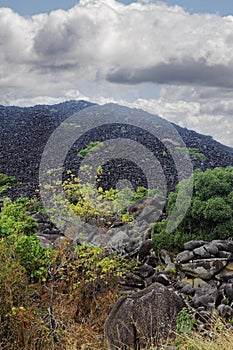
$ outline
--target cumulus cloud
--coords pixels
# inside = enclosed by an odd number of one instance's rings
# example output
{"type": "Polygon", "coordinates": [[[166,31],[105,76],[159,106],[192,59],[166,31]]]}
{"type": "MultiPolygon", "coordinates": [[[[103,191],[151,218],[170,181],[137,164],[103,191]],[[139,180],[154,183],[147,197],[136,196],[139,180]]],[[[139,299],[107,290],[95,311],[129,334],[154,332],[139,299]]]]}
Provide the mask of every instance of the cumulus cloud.
{"type": "MultiPolygon", "coordinates": [[[[0,8],[0,104],[29,104],[41,102],[50,103],[69,98],[88,98],[97,102],[110,99],[125,103],[132,101],[135,105],[160,114],[169,119],[203,132],[207,131],[206,126],[213,124],[210,131],[217,139],[226,140],[222,129],[216,132],[213,125],[220,124],[232,130],[231,117],[233,109],[231,101],[233,82],[233,16],[223,17],[211,14],[191,14],[178,6],[169,6],[161,2],[147,1],[138,1],[127,6],[113,0],[82,0],[68,11],[60,10],[54,11],[49,14],[41,14],[30,17],[23,17],[7,8],[0,8]],[[156,91],[154,97],[146,101],[145,96],[149,89],[156,91]],[[176,95],[182,91],[182,96],[176,95]],[[221,95],[221,101],[216,100],[221,95]]],[[[232,137],[226,138],[229,144],[232,137]]]]}
{"type": "Polygon", "coordinates": [[[233,87],[229,77],[233,74],[233,54],[231,47],[233,40],[233,17],[222,17],[214,15],[189,14],[178,6],[170,7],[162,3],[146,2],[139,2],[126,6],[113,0],[83,0],[78,4],[68,11],[58,10],[48,14],[42,14],[27,18],[20,16],[9,9],[0,9],[0,22],[1,44],[4,48],[1,52],[1,64],[5,65],[16,64],[18,71],[23,68],[30,74],[37,74],[62,73],[66,76],[67,71],[85,74],[92,73],[98,79],[109,79],[111,82],[137,84],[141,82],[152,81],[158,83],[178,83],[189,84],[194,83],[204,85],[233,87]]]}

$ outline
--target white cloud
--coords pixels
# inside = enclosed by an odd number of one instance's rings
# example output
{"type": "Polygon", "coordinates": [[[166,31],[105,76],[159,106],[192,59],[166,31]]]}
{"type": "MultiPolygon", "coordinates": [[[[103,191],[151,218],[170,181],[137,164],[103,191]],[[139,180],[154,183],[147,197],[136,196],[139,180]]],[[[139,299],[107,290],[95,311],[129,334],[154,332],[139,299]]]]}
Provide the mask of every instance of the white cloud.
{"type": "Polygon", "coordinates": [[[178,6],[170,7],[162,3],[151,1],[140,1],[127,6],[112,0],[82,0],[69,11],[60,10],[25,18],[6,8],[0,8],[0,104],[17,104],[52,103],[71,98],[86,98],[97,101],[112,100],[125,103],[134,101],[134,105],[159,114],[173,121],[204,133],[212,134],[216,138],[233,146],[232,125],[233,52],[232,48],[233,38],[233,16],[223,17],[207,14],[189,14],[178,6]],[[145,90],[161,86],[160,93],[146,101],[145,90]],[[225,128],[228,128],[228,136],[224,136],[225,128]]]}

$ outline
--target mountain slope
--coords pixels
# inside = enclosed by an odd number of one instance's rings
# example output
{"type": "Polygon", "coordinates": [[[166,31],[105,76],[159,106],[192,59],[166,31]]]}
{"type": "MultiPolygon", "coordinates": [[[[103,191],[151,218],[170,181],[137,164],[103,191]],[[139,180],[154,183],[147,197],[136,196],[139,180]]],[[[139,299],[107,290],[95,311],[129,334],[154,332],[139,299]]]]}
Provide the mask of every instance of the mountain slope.
{"type": "MultiPolygon", "coordinates": [[[[142,118],[148,116],[149,114],[143,111],[131,109],[116,105],[110,104],[103,107],[84,101],[68,101],[63,103],[51,106],[46,105],[23,108],[17,107],[8,107],[0,106],[0,135],[1,141],[0,164],[0,172],[15,176],[23,184],[12,191],[13,196],[26,195],[32,196],[35,190],[38,186],[38,178],[41,155],[50,136],[60,123],[75,113],[83,110],[85,119],[85,113],[91,113],[93,117],[104,110],[108,111],[109,115],[115,116],[125,114],[135,115],[135,118],[142,118]]],[[[168,191],[172,190],[177,182],[174,165],[170,166],[168,161],[170,158],[166,155],[162,143],[150,139],[150,135],[143,133],[135,127],[128,127],[126,124],[118,125],[109,125],[102,129],[95,130],[79,142],[76,142],[67,156],[66,163],[66,167],[75,172],[80,164],[81,160],[77,155],[79,150],[87,146],[90,141],[102,141],[113,138],[131,138],[147,147],[153,151],[154,146],[159,161],[167,172],[168,191]]],[[[205,160],[191,156],[194,168],[201,168],[202,170],[219,166],[226,167],[224,166],[233,165],[233,149],[225,146],[215,141],[209,136],[205,136],[173,124],[172,124],[181,136],[183,140],[188,148],[196,148],[205,155],[205,160]]],[[[109,173],[111,177],[102,175],[102,181],[105,187],[115,186],[117,181],[125,178],[133,182],[133,186],[143,185],[147,185],[145,176],[136,164],[128,162],[119,159],[117,164],[110,160],[104,165],[105,174],[109,173]],[[121,169],[117,174],[116,169],[121,169]]],[[[164,120],[156,116],[150,115],[157,122],[161,124],[160,128],[162,133],[162,126],[166,128],[166,124],[164,120]]]]}

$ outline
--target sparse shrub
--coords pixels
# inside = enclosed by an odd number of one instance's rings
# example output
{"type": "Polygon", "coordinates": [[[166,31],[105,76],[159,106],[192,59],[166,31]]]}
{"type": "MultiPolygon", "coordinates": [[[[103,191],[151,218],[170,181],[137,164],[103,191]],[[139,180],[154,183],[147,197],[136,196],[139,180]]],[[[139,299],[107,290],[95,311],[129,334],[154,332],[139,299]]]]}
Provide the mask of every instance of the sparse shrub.
{"type": "Polygon", "coordinates": [[[200,160],[203,161],[207,158],[206,157],[203,153],[199,152],[200,151],[196,148],[179,147],[176,147],[176,150],[187,154],[192,157],[200,160]]]}
{"type": "Polygon", "coordinates": [[[1,173],[0,174],[0,195],[1,195],[8,190],[11,186],[16,185],[15,181],[16,181],[15,177],[9,176],[5,174],[1,173]]]}
{"type": "MultiPolygon", "coordinates": [[[[95,222],[98,226],[107,228],[112,223],[111,218],[117,214],[118,218],[124,222],[128,222],[133,221],[134,217],[127,212],[127,205],[134,203],[146,196],[153,196],[156,194],[156,190],[149,190],[142,186],[138,187],[136,191],[133,191],[127,187],[121,190],[117,190],[112,188],[105,190],[100,186],[96,188],[95,184],[89,183],[84,183],[73,174],[69,174],[70,178],[63,182],[63,187],[71,204],[71,207],[78,216],[87,222],[95,222]]],[[[86,168],[81,170],[88,172],[92,169],[86,168]]]]}
{"type": "Polygon", "coordinates": [[[190,334],[192,329],[195,322],[195,319],[192,318],[187,309],[188,308],[183,308],[179,313],[176,320],[177,323],[176,326],[177,333],[180,334],[186,333],[190,334]]]}
{"type": "Polygon", "coordinates": [[[102,149],[103,147],[103,143],[98,141],[94,142],[90,142],[87,147],[83,149],[78,152],[78,156],[82,158],[86,157],[90,152],[95,152],[102,149]]]}

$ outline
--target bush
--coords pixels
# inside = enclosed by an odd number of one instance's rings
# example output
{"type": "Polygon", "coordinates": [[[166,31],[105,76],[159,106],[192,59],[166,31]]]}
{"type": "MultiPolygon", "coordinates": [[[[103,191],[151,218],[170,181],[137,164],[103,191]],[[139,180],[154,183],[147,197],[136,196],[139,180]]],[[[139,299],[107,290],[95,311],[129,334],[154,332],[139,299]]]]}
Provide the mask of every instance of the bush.
{"type": "Polygon", "coordinates": [[[0,219],[0,237],[8,236],[12,234],[23,234],[27,235],[34,234],[37,228],[37,224],[35,220],[28,213],[30,205],[30,201],[26,198],[22,198],[24,199],[19,199],[14,202],[10,201],[5,201],[4,205],[1,212],[0,219]]]}
{"type": "Polygon", "coordinates": [[[25,269],[29,278],[35,281],[40,280],[45,281],[48,276],[48,266],[52,263],[52,259],[54,254],[54,250],[42,248],[39,243],[40,241],[38,237],[34,236],[24,236],[19,239],[15,251],[20,263],[25,269]]]}
{"type": "MultiPolygon", "coordinates": [[[[183,220],[172,234],[167,234],[166,229],[167,221],[158,222],[152,225],[150,230],[153,235],[153,239],[156,251],[162,248],[177,252],[182,250],[184,242],[194,239],[201,239],[209,241],[216,239],[227,239],[233,236],[232,230],[233,224],[233,167],[228,167],[224,169],[222,168],[209,169],[204,172],[198,170],[194,172],[194,181],[193,194],[190,207],[187,212],[183,220]]],[[[172,212],[174,206],[176,202],[178,191],[185,187],[188,180],[183,180],[177,187],[176,191],[170,194],[168,200],[168,213],[172,212]]]]}
{"type": "Polygon", "coordinates": [[[36,290],[36,286],[31,286],[30,287],[26,269],[21,265],[19,260],[15,251],[18,241],[19,236],[9,236],[0,239],[0,243],[1,247],[0,252],[0,348],[5,350],[24,349],[29,349],[33,350],[46,348],[46,344],[50,349],[52,344],[51,344],[45,325],[40,317],[40,313],[38,307],[38,302],[33,303],[32,295],[36,290]]]}
{"type": "MultiPolygon", "coordinates": [[[[63,187],[73,210],[78,216],[86,222],[95,222],[100,227],[106,227],[106,228],[112,224],[111,218],[116,217],[123,222],[131,222],[135,218],[127,212],[127,205],[134,203],[146,196],[154,196],[157,190],[149,190],[144,187],[140,186],[134,191],[127,187],[121,190],[118,190],[111,188],[105,191],[100,185],[97,189],[94,183],[84,183],[73,174],[69,174],[70,178],[63,182],[63,187]]],[[[91,169],[83,169],[88,173],[91,169]]],[[[53,191],[53,187],[49,190],[53,191]]]]}
{"type": "Polygon", "coordinates": [[[2,194],[13,185],[17,185],[15,183],[15,177],[9,176],[5,174],[1,173],[0,174],[0,195],[2,194]]]}

